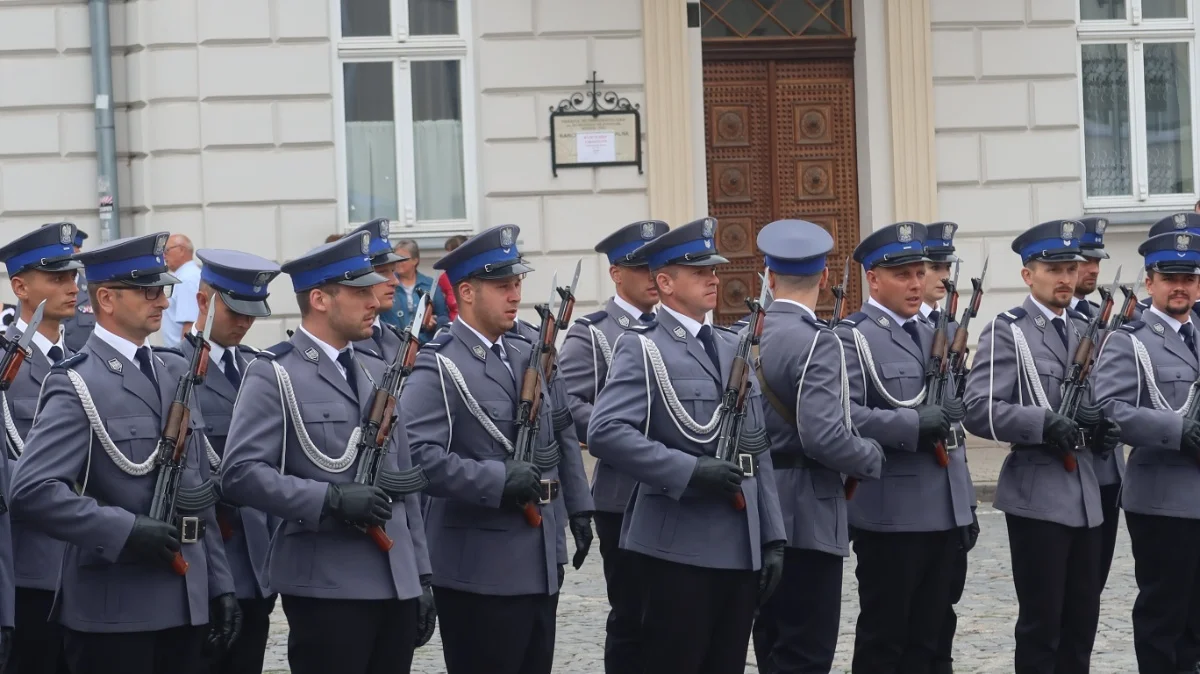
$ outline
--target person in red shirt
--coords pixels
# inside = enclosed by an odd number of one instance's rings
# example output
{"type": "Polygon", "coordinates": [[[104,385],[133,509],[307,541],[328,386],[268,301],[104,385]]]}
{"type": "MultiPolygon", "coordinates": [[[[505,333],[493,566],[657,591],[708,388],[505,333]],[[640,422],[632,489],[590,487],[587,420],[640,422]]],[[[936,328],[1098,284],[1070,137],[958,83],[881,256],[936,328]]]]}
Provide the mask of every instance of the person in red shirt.
{"type": "MultiPolygon", "coordinates": [[[[441,294],[446,300],[450,320],[453,321],[457,318],[458,312],[457,304],[449,280],[445,274],[441,274],[437,281],[441,294]]],[[[446,253],[451,252],[465,241],[468,237],[461,235],[456,235],[447,239],[444,245],[446,253]]]]}

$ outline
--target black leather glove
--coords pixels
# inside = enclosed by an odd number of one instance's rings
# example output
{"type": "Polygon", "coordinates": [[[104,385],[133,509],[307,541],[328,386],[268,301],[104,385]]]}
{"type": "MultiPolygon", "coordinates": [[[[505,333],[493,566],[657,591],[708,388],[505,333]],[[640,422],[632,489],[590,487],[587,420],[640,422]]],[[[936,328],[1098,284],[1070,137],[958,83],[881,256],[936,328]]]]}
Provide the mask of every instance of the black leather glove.
{"type": "Polygon", "coordinates": [[[178,529],[172,525],[140,514],[135,516],[135,522],[124,546],[119,555],[119,560],[130,562],[140,561],[155,564],[160,563],[171,564],[181,545],[178,529]]]}
{"type": "Polygon", "coordinates": [[[1074,450],[1079,433],[1079,428],[1074,420],[1050,410],[1046,410],[1042,429],[1043,443],[1060,454],[1064,455],[1074,450]]]}
{"type": "Polygon", "coordinates": [[[213,598],[210,602],[210,614],[209,629],[204,645],[204,652],[211,656],[218,656],[226,652],[236,639],[240,633],[242,625],[242,611],[234,593],[226,593],[213,598]]]}
{"type": "Polygon", "coordinates": [[[6,671],[8,661],[9,661],[13,645],[14,633],[14,628],[10,627],[4,627],[0,629],[0,674],[6,671]]]}
{"type": "Polygon", "coordinates": [[[1183,424],[1181,437],[1180,452],[1196,461],[1200,462],[1200,423],[1189,419],[1183,419],[1183,424]]]}
{"type": "Polygon", "coordinates": [[[326,493],[323,514],[331,515],[350,524],[369,526],[381,526],[392,517],[391,501],[384,491],[378,487],[353,483],[343,483],[341,484],[330,484],[326,493]]]}
{"type": "Polygon", "coordinates": [[[758,600],[758,605],[762,607],[776,589],[783,574],[785,545],[781,540],[762,546],[762,566],[760,572],[758,600]]]}
{"type": "Polygon", "coordinates": [[[966,552],[971,551],[976,545],[980,532],[980,527],[976,512],[976,506],[971,506],[972,516],[972,523],[966,526],[966,535],[964,548],[966,552]]]}
{"type": "Polygon", "coordinates": [[[1101,407],[1094,405],[1081,404],[1075,412],[1074,419],[1078,426],[1084,429],[1096,429],[1103,420],[1103,411],[1101,407]]]}
{"type": "Polygon", "coordinates": [[[1100,422],[1095,426],[1090,438],[1090,448],[1094,454],[1105,454],[1112,451],[1120,444],[1121,434],[1121,430],[1119,424],[1115,421],[1108,418],[1102,418],[1100,422]]]}
{"type": "Polygon", "coordinates": [[[537,502],[541,495],[540,484],[541,476],[540,469],[531,463],[509,459],[505,459],[505,480],[502,491],[501,499],[502,505],[521,508],[528,503],[537,502]]]}
{"type": "Polygon", "coordinates": [[[966,410],[964,402],[961,398],[951,398],[943,402],[943,408],[951,423],[962,422],[965,418],[966,410]]]}
{"type": "Polygon", "coordinates": [[[435,603],[431,585],[431,576],[423,575],[420,579],[423,594],[418,598],[418,631],[416,647],[420,648],[429,642],[434,634],[437,616],[435,603]]]}
{"type": "Polygon", "coordinates": [[[592,512],[581,512],[569,517],[569,527],[575,542],[576,549],[572,561],[572,565],[576,570],[580,569],[585,560],[593,541],[593,534],[591,524],[592,512]]]}
{"type": "Polygon", "coordinates": [[[715,494],[736,494],[740,492],[740,487],[744,474],[740,467],[730,462],[721,460],[705,455],[698,456],[696,465],[688,484],[715,494]]]}
{"type": "Polygon", "coordinates": [[[919,416],[919,442],[931,448],[939,441],[948,437],[951,429],[951,420],[944,407],[937,405],[922,405],[916,409],[919,416]]]}
{"type": "Polygon", "coordinates": [[[558,589],[561,590],[563,583],[565,579],[565,565],[561,564],[557,565],[558,589]]]}

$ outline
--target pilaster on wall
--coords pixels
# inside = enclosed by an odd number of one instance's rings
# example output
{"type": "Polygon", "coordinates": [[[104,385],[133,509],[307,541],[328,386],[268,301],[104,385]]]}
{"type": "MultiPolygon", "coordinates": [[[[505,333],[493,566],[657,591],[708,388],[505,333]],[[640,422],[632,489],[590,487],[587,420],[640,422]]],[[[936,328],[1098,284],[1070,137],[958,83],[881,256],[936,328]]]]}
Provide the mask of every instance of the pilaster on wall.
{"type": "Polygon", "coordinates": [[[695,217],[695,193],[692,170],[694,150],[693,141],[692,80],[686,11],[687,3],[683,0],[646,0],[643,5],[645,64],[645,93],[647,104],[647,138],[646,145],[649,207],[651,217],[664,220],[674,226],[688,222],[695,217]]]}
{"type": "Polygon", "coordinates": [[[890,0],[885,4],[888,45],[888,69],[891,109],[895,219],[931,222],[937,218],[937,187],[934,135],[931,40],[929,0],[890,0]]]}

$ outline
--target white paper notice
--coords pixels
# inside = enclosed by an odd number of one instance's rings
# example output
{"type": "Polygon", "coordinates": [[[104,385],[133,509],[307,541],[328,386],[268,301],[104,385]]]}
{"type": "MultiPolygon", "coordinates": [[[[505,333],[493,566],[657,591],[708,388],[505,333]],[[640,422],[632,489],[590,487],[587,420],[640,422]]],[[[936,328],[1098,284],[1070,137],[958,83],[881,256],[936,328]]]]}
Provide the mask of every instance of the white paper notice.
{"type": "Polygon", "coordinates": [[[615,133],[606,131],[604,132],[592,132],[576,134],[577,163],[599,163],[614,162],[616,157],[615,133]]]}

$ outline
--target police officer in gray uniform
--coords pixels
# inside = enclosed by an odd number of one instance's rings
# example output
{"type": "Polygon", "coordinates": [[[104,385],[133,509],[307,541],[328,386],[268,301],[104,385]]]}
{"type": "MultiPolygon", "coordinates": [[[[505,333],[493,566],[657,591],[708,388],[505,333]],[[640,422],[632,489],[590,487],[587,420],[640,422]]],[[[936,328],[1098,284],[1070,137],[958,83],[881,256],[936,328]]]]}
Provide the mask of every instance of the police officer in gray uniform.
{"type": "Polygon", "coordinates": [[[1188,627],[1200,612],[1200,487],[1200,424],[1195,419],[1197,381],[1200,371],[1196,348],[1197,328],[1190,306],[1200,290],[1200,235],[1179,232],[1150,237],[1137,251],[1145,257],[1148,292],[1153,304],[1138,321],[1128,323],[1108,339],[1093,375],[1096,398],[1121,426],[1124,440],[1132,447],[1121,499],[1132,544],[1139,592],[1133,607],[1134,644],[1140,672],[1193,672],[1200,654],[1188,627]]]}
{"type": "MultiPolygon", "coordinates": [[[[279,595],[289,624],[288,656],[291,670],[299,674],[316,673],[379,674],[409,671],[417,642],[432,630],[432,596],[424,587],[430,572],[421,515],[409,495],[356,481],[360,463],[358,431],[372,401],[373,383],[383,375],[377,361],[356,357],[352,343],[369,335],[378,304],[373,287],[383,279],[373,272],[368,255],[370,235],[360,233],[323,245],[283,265],[282,271],[290,276],[301,313],[301,323],[291,339],[262,352],[246,370],[229,429],[222,469],[224,496],[232,502],[264,512],[281,520],[273,530],[266,580],[279,595]],[[393,543],[385,550],[367,531],[379,526],[393,543]]],[[[413,466],[404,433],[405,414],[398,406],[394,431],[388,437],[381,469],[407,477],[420,474],[413,466]]]]}
{"type": "MultiPolygon", "coordinates": [[[[1151,238],[1166,233],[1187,233],[1193,235],[1200,236],[1200,213],[1192,212],[1180,212],[1160,219],[1150,227],[1147,237],[1151,238]]],[[[1134,319],[1141,319],[1141,313],[1151,305],[1151,300],[1148,296],[1138,302],[1138,309],[1134,315],[1134,319]]],[[[1200,299],[1196,299],[1193,305],[1194,320],[1200,320],[1200,299]]],[[[1197,637],[1200,638],[1200,630],[1197,637]]]]}
{"type": "Polygon", "coordinates": [[[715,248],[716,219],[704,218],[661,235],[642,249],[659,288],[661,303],[657,321],[632,330],[617,340],[607,381],[596,401],[589,426],[589,451],[639,482],[626,508],[620,547],[637,555],[644,603],[642,619],[642,663],[646,672],[715,673],[743,671],[754,611],[773,592],[782,572],[786,536],[771,462],[759,388],[751,369],[739,463],[715,458],[720,403],[739,338],[734,333],[705,323],[705,313],[716,308],[718,282],[714,266],[728,262],[715,248]],[[745,500],[743,511],[733,505],[738,494],[745,500]]]}
{"type": "Polygon", "coordinates": [[[814,315],[818,297],[829,277],[825,256],[833,249],[833,240],[826,230],[808,221],[784,220],[768,224],[758,235],[757,245],[764,254],[774,300],[766,313],[758,371],[766,404],[766,420],[771,440],[771,454],[788,541],[783,576],[777,591],[760,611],[754,630],[758,668],[771,674],[828,673],[833,664],[840,619],[843,559],[849,555],[846,503],[842,473],[864,481],[880,477],[884,453],[878,441],[857,436],[850,422],[844,352],[839,337],[814,315]]]}
{"type": "Polygon", "coordinates": [[[375,272],[385,280],[375,286],[376,296],[379,302],[379,307],[369,337],[355,342],[355,349],[367,353],[389,364],[402,343],[400,337],[380,321],[379,314],[390,311],[393,306],[399,281],[395,271],[395,264],[409,259],[397,254],[390,243],[390,222],[386,219],[377,219],[363,225],[346,236],[353,236],[367,233],[370,237],[370,247],[368,251],[375,272]]]}
{"type": "Polygon", "coordinates": [[[521,381],[533,353],[533,345],[511,333],[521,299],[523,276],[532,269],[524,262],[517,245],[518,226],[500,225],[481,232],[441,259],[434,267],[446,271],[458,302],[459,318],[423,347],[400,401],[409,419],[407,428],[414,455],[431,482],[426,492],[433,497],[426,520],[447,673],[548,674],[552,669],[557,601],[564,575],[565,525],[556,501],[562,497],[559,475],[560,448],[555,444],[551,404],[541,404],[532,462],[512,459],[521,381]],[[523,514],[528,504],[541,519],[538,525],[523,514]]]}
{"type": "MultiPolygon", "coordinates": [[[[76,281],[78,292],[75,314],[62,322],[62,327],[64,334],[64,345],[72,354],[80,351],[91,333],[95,325],[95,318],[87,289],[87,278],[81,269],[77,274],[76,281]]],[[[73,252],[78,255],[82,250],[85,241],[90,235],[76,227],[73,242],[73,252]]],[[[75,227],[72,223],[49,223],[43,226],[59,228],[64,224],[70,224],[75,227]]]]}
{"type": "Polygon", "coordinates": [[[1069,373],[1080,336],[1067,312],[1075,289],[1083,224],[1072,220],[1056,220],[1037,225],[1016,238],[1011,247],[1023,260],[1022,278],[1031,291],[1023,305],[1002,313],[982,330],[966,389],[966,429],[976,435],[1013,445],[999,476],[994,505],[1006,515],[1019,613],[1016,626],[1015,672],[1086,673],[1098,621],[1102,509],[1092,455],[1112,451],[1119,440],[1119,427],[1103,418],[1092,429],[1085,447],[1076,451],[1081,429],[1076,419],[1093,420],[1100,417],[1087,391],[1075,419],[1058,413],[1063,383],[1069,373]],[[1064,468],[1064,456],[1073,455],[1079,464],[1073,472],[1064,468]]]}
{"type": "Polygon", "coordinates": [[[887,226],[864,239],[854,251],[854,259],[864,267],[870,295],[860,311],[847,317],[836,328],[846,353],[851,419],[861,434],[879,441],[887,455],[879,480],[861,483],[849,506],[849,520],[857,561],[860,606],[853,662],[853,672],[930,672],[953,593],[953,569],[961,544],[961,527],[971,524],[971,485],[962,448],[948,451],[949,465],[941,467],[935,457],[935,446],[951,437],[953,424],[960,418],[961,403],[949,399],[944,407],[926,399],[925,372],[933,340],[933,327],[919,316],[924,291],[926,227],[917,222],[902,222],[887,226]]]}
{"type": "MultiPolygon", "coordinates": [[[[0,249],[0,259],[5,262],[13,291],[19,301],[19,313],[4,337],[11,342],[18,341],[27,330],[36,311],[42,306],[41,320],[32,339],[29,354],[7,391],[0,394],[9,462],[7,476],[19,457],[32,424],[42,383],[53,364],[70,354],[63,344],[60,322],[74,315],[77,298],[76,273],[83,266],[71,257],[76,228],[71,223],[59,223],[52,227],[42,227],[19,238],[0,249]]],[[[16,626],[11,657],[10,671],[53,674],[67,671],[62,651],[62,627],[50,618],[64,551],[65,544],[19,522],[12,522],[12,553],[15,557],[16,595],[16,626]]],[[[0,519],[0,528],[9,520],[5,514],[0,519]]],[[[10,493],[6,484],[2,493],[10,493]]]]}
{"type": "MultiPolygon", "coordinates": [[[[218,298],[209,335],[210,352],[206,379],[194,390],[205,420],[206,457],[214,473],[219,472],[235,403],[244,373],[258,351],[241,343],[256,319],[272,315],[267,303],[270,282],[281,272],[276,263],[254,255],[237,251],[204,249],[195,253],[203,264],[197,300],[199,312],[193,331],[202,332],[208,319],[212,297],[218,298]]],[[[212,663],[212,674],[258,674],[262,669],[270,619],[277,597],[268,587],[266,580],[270,533],[267,517],[263,512],[222,502],[217,505],[217,516],[243,617],[243,626],[239,637],[230,650],[212,663]]],[[[190,361],[194,350],[193,343],[185,339],[180,346],[181,355],[190,361]]]]}
{"type": "MultiPolygon", "coordinates": [[[[617,339],[632,327],[653,322],[658,293],[645,258],[634,253],[642,246],[670,229],[664,221],[649,220],[626,225],[598,243],[594,250],[607,256],[610,263],[609,274],[615,286],[615,293],[603,310],[579,318],[568,330],[560,352],[561,377],[567,389],[578,437],[586,439],[593,405],[605,382],[617,339]]],[[[611,673],[637,671],[640,666],[641,595],[635,557],[619,548],[622,514],[635,484],[632,478],[619,472],[609,464],[601,461],[594,466],[592,490],[596,511],[594,516],[610,606],[606,627],[605,650],[605,671],[611,673]]]]}
{"type": "Polygon", "coordinates": [[[175,276],[168,274],[163,254],[168,235],[164,232],[116,241],[78,256],[89,276],[89,291],[98,321],[82,351],[55,365],[45,378],[36,416],[13,476],[13,512],[28,525],[67,543],[54,615],[65,628],[64,649],[73,673],[192,671],[202,665],[201,652],[220,653],[235,639],[241,617],[212,506],[216,499],[205,456],[201,412],[193,399],[191,429],[180,485],[196,508],[181,512],[175,522],[163,522],[146,516],[157,482],[156,449],[179,378],[190,375],[177,359],[158,359],[144,342],[159,326],[175,276]],[[177,552],[189,566],[182,577],[171,566],[177,552]]]}
{"type": "MultiPolygon", "coordinates": [[[[1080,270],[1070,311],[1077,330],[1082,334],[1088,322],[1100,309],[1100,305],[1086,297],[1096,290],[1101,259],[1108,259],[1109,255],[1104,248],[1104,236],[1108,223],[1105,218],[1089,217],[1078,220],[1084,227],[1080,240],[1081,255],[1084,259],[1080,264],[1080,270]]],[[[1125,464],[1122,447],[1118,446],[1112,453],[1093,456],[1093,467],[1099,484],[1103,517],[1102,530],[1102,547],[1099,561],[1101,565],[1100,588],[1104,588],[1108,577],[1115,548],[1119,521],[1119,508],[1118,501],[1125,464]]],[[[1119,311],[1121,295],[1113,299],[1117,304],[1113,311],[1119,311]]]]}

